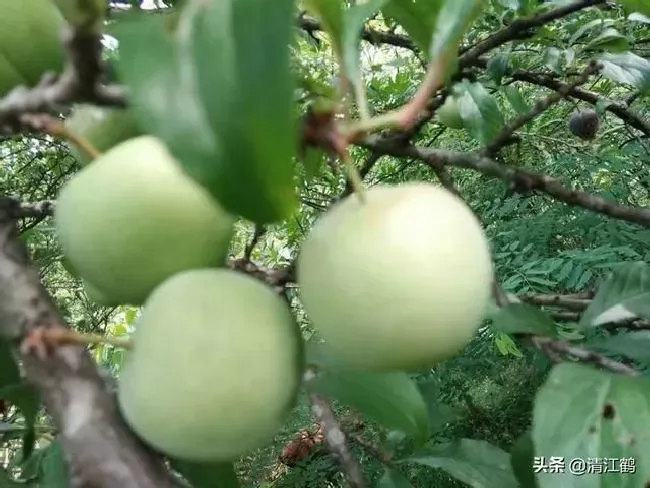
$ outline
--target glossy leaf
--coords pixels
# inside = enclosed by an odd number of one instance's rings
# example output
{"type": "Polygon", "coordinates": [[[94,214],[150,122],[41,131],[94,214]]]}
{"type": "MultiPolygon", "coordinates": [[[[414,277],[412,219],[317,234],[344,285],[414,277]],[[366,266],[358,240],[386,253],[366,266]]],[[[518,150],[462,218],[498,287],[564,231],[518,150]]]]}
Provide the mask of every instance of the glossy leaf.
{"type": "Polygon", "coordinates": [[[238,480],[232,463],[198,463],[179,460],[171,460],[172,467],[186,478],[191,484],[193,488],[239,488],[240,485],[238,480]]]}
{"type": "Polygon", "coordinates": [[[532,435],[539,464],[537,478],[540,488],[575,488],[576,482],[575,469],[583,469],[583,474],[578,476],[580,488],[622,487],[642,487],[650,477],[650,459],[646,456],[650,449],[650,437],[646,434],[650,421],[650,381],[646,378],[635,378],[596,370],[589,366],[570,363],[563,363],[553,368],[546,382],[538,392],[534,406],[532,435]],[[569,470],[569,460],[589,458],[609,459],[614,461],[605,475],[576,466],[569,470]],[[544,468],[551,456],[565,460],[566,467],[563,473],[544,468]]]}
{"type": "Polygon", "coordinates": [[[39,392],[32,386],[25,383],[20,383],[0,388],[0,397],[7,400],[18,408],[24,419],[25,432],[23,438],[23,458],[26,459],[30,457],[34,448],[35,440],[34,425],[41,405],[39,392]]]}
{"type": "Polygon", "coordinates": [[[497,447],[483,441],[468,439],[460,439],[449,443],[437,445],[427,449],[426,455],[422,455],[401,460],[400,463],[413,463],[444,470],[448,474],[474,488],[518,488],[518,484],[510,465],[510,455],[497,447]]]}
{"type": "Polygon", "coordinates": [[[618,267],[612,275],[599,287],[597,292],[580,321],[580,326],[596,326],[611,322],[637,317],[650,318],[650,266],[643,262],[635,262],[618,267]]]}
{"type": "MultiPolygon", "coordinates": [[[[294,14],[294,0],[222,0],[218,2],[191,2],[182,13],[179,28],[182,51],[182,72],[195,71],[198,95],[219,148],[220,157],[210,165],[211,176],[204,182],[229,211],[261,224],[283,219],[295,211],[298,204],[293,178],[297,141],[297,129],[293,109],[293,79],[290,63],[290,44],[293,36],[294,14]]],[[[203,174],[203,168],[196,168],[188,161],[185,165],[191,174],[203,174]]]]}
{"type": "Polygon", "coordinates": [[[268,4],[255,11],[255,17],[269,22],[249,36],[246,29],[258,27],[252,16],[245,21],[242,17],[258,6],[253,0],[236,3],[231,11],[229,2],[211,2],[207,5],[190,4],[201,10],[186,9],[177,29],[185,34],[180,45],[167,17],[146,15],[121,23],[113,32],[120,42],[120,58],[118,66],[122,78],[132,92],[132,108],[134,116],[143,130],[161,138],[189,175],[202,185],[231,213],[262,223],[287,217],[298,203],[293,184],[293,157],[295,150],[295,127],[291,103],[293,98],[289,60],[289,28],[281,22],[290,1],[286,0],[269,9],[268,4]],[[252,80],[264,85],[260,92],[251,92],[260,89],[252,80]],[[275,39],[273,43],[263,43],[267,37],[275,39]],[[264,10],[270,10],[272,17],[264,16],[264,10]],[[244,42],[234,41],[242,36],[244,42]],[[282,35],[283,24],[287,31],[282,35]]]}
{"type": "Polygon", "coordinates": [[[306,383],[307,390],[313,393],[318,393],[354,407],[388,428],[401,430],[414,438],[419,442],[424,442],[428,436],[429,430],[429,420],[427,407],[418,388],[414,382],[407,374],[399,372],[382,374],[340,370],[324,373],[306,383]]]}
{"type": "Polygon", "coordinates": [[[528,304],[520,303],[510,303],[499,312],[492,317],[493,322],[492,325],[496,330],[506,334],[512,334],[516,333],[537,335],[551,337],[557,337],[557,332],[553,322],[549,316],[537,308],[528,304]]]}
{"type": "MultiPolygon", "coordinates": [[[[20,373],[10,346],[6,341],[0,339],[0,388],[4,386],[16,384],[20,382],[20,373]]],[[[0,400],[4,397],[0,396],[0,400]]]]}

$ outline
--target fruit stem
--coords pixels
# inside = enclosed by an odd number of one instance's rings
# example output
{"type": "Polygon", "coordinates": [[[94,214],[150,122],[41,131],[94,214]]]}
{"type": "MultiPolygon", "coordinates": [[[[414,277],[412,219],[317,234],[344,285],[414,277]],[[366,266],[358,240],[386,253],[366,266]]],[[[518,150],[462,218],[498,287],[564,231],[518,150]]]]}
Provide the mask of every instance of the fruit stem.
{"type": "Polygon", "coordinates": [[[353,188],[361,203],[367,203],[366,191],[363,185],[363,181],[361,176],[352,159],[350,156],[349,151],[345,150],[346,151],[341,152],[341,157],[346,168],[348,177],[353,188]]]}
{"type": "Polygon", "coordinates": [[[93,333],[82,333],[69,329],[61,327],[49,329],[42,331],[45,342],[53,343],[61,345],[67,344],[86,345],[94,345],[101,344],[114,346],[126,349],[131,349],[133,344],[131,340],[123,338],[111,337],[93,333]]]}
{"type": "Polygon", "coordinates": [[[61,137],[66,139],[76,146],[82,151],[84,152],[94,160],[99,158],[103,154],[94,147],[90,141],[80,135],[73,132],[66,128],[62,124],[58,131],[58,133],[61,137]]]}

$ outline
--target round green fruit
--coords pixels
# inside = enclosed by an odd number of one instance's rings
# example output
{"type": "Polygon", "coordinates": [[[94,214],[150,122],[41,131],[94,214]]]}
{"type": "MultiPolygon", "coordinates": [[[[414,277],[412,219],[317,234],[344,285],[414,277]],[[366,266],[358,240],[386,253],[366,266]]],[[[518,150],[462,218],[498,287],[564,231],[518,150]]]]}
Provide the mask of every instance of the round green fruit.
{"type": "Polygon", "coordinates": [[[51,0],[0,0],[0,70],[0,96],[3,96],[18,84],[36,85],[47,71],[58,73],[63,70],[65,58],[61,39],[61,35],[65,22],[61,13],[51,0]]]}
{"type": "Polygon", "coordinates": [[[492,266],[489,245],[479,221],[461,199],[444,189],[427,184],[412,183],[398,187],[380,186],[366,191],[367,200],[362,204],[355,194],[334,205],[315,225],[302,246],[298,261],[297,277],[305,310],[333,352],[350,365],[359,369],[380,371],[422,369],[455,355],[468,344],[480,325],[491,294],[492,266]]]}
{"type": "Polygon", "coordinates": [[[459,101],[450,95],[441,107],[436,111],[439,122],[451,129],[462,129],[464,126],[464,122],[460,112],[459,101]]]}
{"type": "Polygon", "coordinates": [[[108,301],[124,304],[141,304],[154,288],[166,278],[182,270],[222,265],[228,251],[234,221],[202,187],[187,176],[162,142],[151,136],[140,136],[117,145],[71,178],[60,191],[55,212],[56,229],[64,254],[80,276],[102,291],[108,301]]]}
{"type": "MultiPolygon", "coordinates": [[[[65,124],[68,129],[87,140],[94,148],[103,153],[120,143],[143,134],[131,113],[127,109],[98,107],[90,105],[79,105],[75,110],[70,118],[66,120],[65,124]]],[[[71,151],[81,166],[85,166],[92,161],[91,157],[85,153],[72,146],[71,151]]]]}
{"type": "Polygon", "coordinates": [[[233,460],[265,444],[279,431],[294,403],[303,368],[303,349],[299,330],[285,301],[269,287],[256,279],[241,273],[225,269],[189,270],[171,277],[154,290],[147,300],[133,336],[133,349],[127,353],[118,382],[118,400],[123,417],[137,435],[154,448],[171,457],[192,461],[226,461],[233,460]]]}
{"type": "Polygon", "coordinates": [[[104,293],[96,287],[87,281],[83,281],[83,288],[88,298],[92,301],[98,304],[108,306],[115,306],[119,304],[115,302],[106,297],[104,293]]]}

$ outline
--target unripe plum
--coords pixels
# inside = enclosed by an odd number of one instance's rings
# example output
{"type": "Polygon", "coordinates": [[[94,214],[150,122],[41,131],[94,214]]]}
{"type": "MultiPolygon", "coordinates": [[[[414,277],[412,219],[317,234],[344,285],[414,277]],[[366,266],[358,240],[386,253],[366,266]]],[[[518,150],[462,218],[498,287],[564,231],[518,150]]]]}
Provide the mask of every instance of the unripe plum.
{"type": "Polygon", "coordinates": [[[62,71],[64,66],[64,54],[61,36],[65,23],[62,14],[51,0],[0,0],[0,96],[3,96],[18,84],[36,85],[47,71],[58,73],[62,71]]]}
{"type": "Polygon", "coordinates": [[[222,265],[228,250],[234,221],[202,187],[187,176],[162,142],[151,136],[140,136],[117,145],[71,178],[60,191],[55,211],[56,230],[64,253],[80,277],[95,285],[110,302],[140,304],[154,287],[173,274],[184,270],[222,265]]]}
{"type": "Polygon", "coordinates": [[[265,444],[278,432],[294,404],[303,366],[303,348],[299,330],[285,301],[263,282],[242,273],[225,269],[188,270],[171,277],[154,290],[147,300],[133,336],[133,350],[127,352],[118,381],[118,401],[123,416],[134,432],[155,449],[174,458],[192,461],[226,461],[235,459],[265,444]]]}
{"type": "Polygon", "coordinates": [[[366,203],[353,195],[336,204],[317,222],[304,242],[298,259],[297,278],[306,312],[333,352],[350,365],[363,370],[414,370],[429,367],[456,354],[467,345],[480,325],[491,293],[492,269],[489,245],[479,221],[461,199],[449,191],[429,184],[412,183],[397,187],[379,186],[366,191],[366,203]]]}
{"type": "Polygon", "coordinates": [[[462,129],[464,126],[464,122],[460,112],[459,101],[452,96],[448,96],[443,104],[436,112],[439,121],[444,125],[452,129],[462,129]]]}
{"type": "MultiPolygon", "coordinates": [[[[78,105],[70,118],[66,120],[65,124],[68,129],[87,140],[94,148],[103,153],[120,143],[143,134],[131,113],[128,109],[99,107],[90,105],[78,105]]],[[[81,166],[85,166],[92,161],[91,157],[73,146],[70,150],[81,166]]]]}

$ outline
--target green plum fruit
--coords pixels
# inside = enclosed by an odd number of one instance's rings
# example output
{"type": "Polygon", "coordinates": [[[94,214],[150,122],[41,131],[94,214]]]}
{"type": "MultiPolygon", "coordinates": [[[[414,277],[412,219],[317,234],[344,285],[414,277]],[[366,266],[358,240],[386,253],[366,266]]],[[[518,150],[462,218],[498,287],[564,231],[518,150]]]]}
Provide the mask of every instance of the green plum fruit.
{"type": "MultiPolygon", "coordinates": [[[[66,120],[65,124],[68,129],[87,140],[94,148],[103,153],[120,143],[144,134],[128,109],[98,107],[90,105],[79,105],[75,109],[71,117],[66,120]]],[[[92,161],[92,157],[72,146],[71,151],[81,166],[85,166],[92,161]]]]}
{"type": "Polygon", "coordinates": [[[452,96],[448,96],[444,103],[436,112],[439,121],[448,128],[455,129],[462,129],[464,126],[464,122],[460,112],[459,101],[452,96]]]}
{"type": "Polygon", "coordinates": [[[104,293],[95,286],[90,283],[86,281],[83,281],[83,288],[86,294],[90,300],[98,304],[106,306],[115,306],[120,304],[113,300],[109,299],[104,293]]]}
{"type": "Polygon", "coordinates": [[[173,458],[199,462],[234,460],[270,441],[280,429],[294,404],[304,365],[303,345],[299,330],[286,303],[271,287],[243,273],[225,269],[187,270],[172,276],[155,289],[147,300],[133,336],[133,349],[127,352],[118,381],[118,404],[125,420],[139,437],[155,449],[173,458]]]}
{"type": "Polygon", "coordinates": [[[167,277],[184,270],[222,265],[228,251],[234,220],[200,185],[187,176],[162,141],[152,136],[141,136],[118,144],[72,177],[60,191],[55,211],[55,224],[63,252],[81,278],[86,280],[102,291],[108,301],[124,304],[140,305],[152,290],[167,277]]]}
{"type": "Polygon", "coordinates": [[[455,355],[468,344],[480,325],[491,295],[492,267],[490,248],[480,222],[460,198],[445,189],[424,183],[412,183],[401,186],[378,186],[366,191],[365,204],[355,194],[336,204],[318,220],[302,245],[297,264],[297,278],[305,311],[334,354],[349,365],[361,370],[378,371],[423,369],[455,355]]]}
{"type": "Polygon", "coordinates": [[[65,59],[61,35],[65,22],[63,16],[52,0],[0,0],[0,60],[0,96],[4,95],[18,84],[36,85],[47,71],[58,73],[63,70],[65,59]]]}

